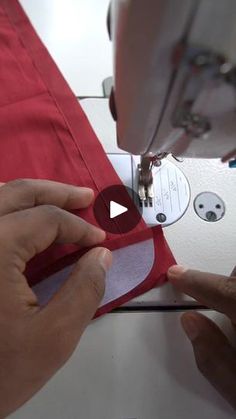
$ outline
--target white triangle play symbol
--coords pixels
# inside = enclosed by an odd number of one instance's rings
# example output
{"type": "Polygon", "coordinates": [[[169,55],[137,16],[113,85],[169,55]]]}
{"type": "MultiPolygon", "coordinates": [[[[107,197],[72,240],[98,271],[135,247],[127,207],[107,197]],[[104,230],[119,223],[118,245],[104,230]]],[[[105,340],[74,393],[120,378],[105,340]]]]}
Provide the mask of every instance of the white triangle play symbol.
{"type": "Polygon", "coordinates": [[[110,201],[110,217],[111,219],[116,217],[128,211],[128,208],[125,207],[114,201],[110,201]]]}

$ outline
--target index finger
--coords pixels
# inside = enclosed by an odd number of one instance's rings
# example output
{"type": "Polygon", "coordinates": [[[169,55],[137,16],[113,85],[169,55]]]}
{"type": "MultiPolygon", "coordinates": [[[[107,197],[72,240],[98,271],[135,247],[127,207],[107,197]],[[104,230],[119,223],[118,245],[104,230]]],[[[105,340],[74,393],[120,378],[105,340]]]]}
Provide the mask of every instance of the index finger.
{"type": "Polygon", "coordinates": [[[76,209],[85,208],[90,205],[93,200],[94,196],[93,190],[89,188],[75,186],[47,180],[19,179],[7,183],[0,187],[0,216],[41,205],[54,205],[61,208],[69,210],[76,209]]]}
{"type": "Polygon", "coordinates": [[[236,277],[230,277],[192,270],[186,269],[180,266],[172,266],[168,272],[168,277],[172,284],[180,291],[192,297],[202,304],[210,308],[214,309],[227,315],[232,321],[236,321],[236,277]]]}
{"type": "Polygon", "coordinates": [[[51,244],[56,243],[70,244],[73,243],[83,247],[93,246],[105,240],[105,232],[82,219],[66,211],[54,206],[44,205],[7,215],[0,218],[0,241],[1,245],[0,252],[0,258],[1,262],[0,271],[6,272],[14,264],[23,273],[25,269],[25,264],[37,254],[42,252],[48,248],[51,244]]]}

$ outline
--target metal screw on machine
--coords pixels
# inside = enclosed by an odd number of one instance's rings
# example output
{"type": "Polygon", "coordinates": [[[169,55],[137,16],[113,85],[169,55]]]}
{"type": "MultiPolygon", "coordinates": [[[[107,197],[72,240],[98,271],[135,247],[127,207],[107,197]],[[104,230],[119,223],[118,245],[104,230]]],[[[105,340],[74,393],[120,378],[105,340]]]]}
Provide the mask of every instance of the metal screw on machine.
{"type": "Polygon", "coordinates": [[[217,218],[217,216],[215,212],[213,211],[209,211],[206,213],[206,217],[209,222],[215,222],[217,218]]]}
{"type": "Polygon", "coordinates": [[[210,50],[203,50],[196,47],[190,46],[186,51],[183,63],[186,73],[184,81],[185,88],[179,96],[173,116],[173,126],[179,128],[183,128],[189,139],[190,140],[198,138],[201,139],[207,139],[212,127],[210,119],[202,113],[196,113],[194,110],[194,105],[198,99],[199,93],[205,89],[209,83],[211,81],[236,85],[236,69],[225,57],[210,50]]]}
{"type": "Polygon", "coordinates": [[[194,138],[204,138],[205,135],[211,130],[211,126],[210,122],[207,117],[192,112],[188,109],[185,108],[184,104],[183,107],[176,110],[175,117],[174,126],[184,128],[187,134],[194,138]]]}
{"type": "Polygon", "coordinates": [[[161,213],[158,213],[156,217],[157,221],[160,223],[164,223],[166,221],[166,217],[165,214],[161,213]]]}

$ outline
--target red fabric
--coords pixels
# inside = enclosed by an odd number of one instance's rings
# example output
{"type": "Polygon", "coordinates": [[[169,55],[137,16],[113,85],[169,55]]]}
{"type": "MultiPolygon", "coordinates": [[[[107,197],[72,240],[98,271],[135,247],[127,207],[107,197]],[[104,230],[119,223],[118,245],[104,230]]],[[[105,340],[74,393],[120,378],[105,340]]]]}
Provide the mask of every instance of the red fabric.
{"type": "MultiPolygon", "coordinates": [[[[2,157],[0,163],[0,181],[5,182],[17,178],[33,178],[48,179],[93,188],[96,194],[100,192],[106,187],[122,183],[113,169],[77,100],[34,30],[26,15],[17,0],[0,0],[0,7],[0,151],[2,157]]],[[[164,239],[161,228],[149,230],[142,219],[133,231],[127,234],[108,235],[106,245],[111,249],[123,247],[133,242],[143,240],[153,235],[158,256],[155,266],[147,279],[136,289],[129,294],[101,309],[102,313],[147,290],[164,279],[163,275],[169,266],[174,263],[174,259],[164,239]]],[[[30,286],[70,263],[79,255],[78,250],[75,246],[54,246],[33,259],[27,268],[27,276],[30,286]]],[[[88,209],[79,211],[79,215],[91,223],[96,224],[92,207],[88,209]]]]}

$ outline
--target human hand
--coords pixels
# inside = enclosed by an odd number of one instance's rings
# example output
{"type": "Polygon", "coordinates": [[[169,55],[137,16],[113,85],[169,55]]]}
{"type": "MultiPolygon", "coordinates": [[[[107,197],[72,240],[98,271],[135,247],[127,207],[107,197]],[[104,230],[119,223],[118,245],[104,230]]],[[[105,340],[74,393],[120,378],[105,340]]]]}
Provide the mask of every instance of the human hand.
{"type": "MultiPolygon", "coordinates": [[[[236,351],[231,345],[228,339],[214,322],[201,314],[196,312],[189,312],[182,315],[181,322],[186,333],[192,344],[197,365],[201,372],[209,381],[236,410],[236,351]]],[[[224,314],[231,320],[234,326],[236,325],[236,268],[232,273],[231,277],[217,275],[191,270],[187,270],[180,266],[172,266],[168,272],[168,278],[175,288],[184,293],[189,295],[194,298],[200,303],[224,314]]]]}
{"type": "Polygon", "coordinates": [[[84,246],[91,246],[103,241],[106,233],[65,210],[83,208],[90,205],[93,199],[93,190],[71,186],[48,181],[17,180],[6,184],[0,188],[0,284],[1,288],[0,299],[0,418],[4,418],[34,395],[67,360],[75,348],[85,328],[93,316],[103,295],[105,274],[111,264],[111,254],[107,249],[97,248],[88,252],[80,259],[64,285],[44,308],[39,307],[36,296],[27,283],[24,274],[26,263],[53,243],[74,243],[84,246]]]}

